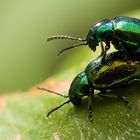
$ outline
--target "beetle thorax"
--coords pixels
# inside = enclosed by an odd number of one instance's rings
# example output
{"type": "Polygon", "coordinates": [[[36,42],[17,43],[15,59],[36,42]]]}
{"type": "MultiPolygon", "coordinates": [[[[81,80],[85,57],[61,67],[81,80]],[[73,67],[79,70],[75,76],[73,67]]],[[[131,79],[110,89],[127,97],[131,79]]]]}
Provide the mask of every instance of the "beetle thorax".
{"type": "Polygon", "coordinates": [[[113,32],[113,24],[111,20],[104,20],[101,22],[97,23],[94,27],[96,30],[96,40],[97,38],[98,42],[103,41],[109,40],[107,39],[110,38],[113,32]]]}

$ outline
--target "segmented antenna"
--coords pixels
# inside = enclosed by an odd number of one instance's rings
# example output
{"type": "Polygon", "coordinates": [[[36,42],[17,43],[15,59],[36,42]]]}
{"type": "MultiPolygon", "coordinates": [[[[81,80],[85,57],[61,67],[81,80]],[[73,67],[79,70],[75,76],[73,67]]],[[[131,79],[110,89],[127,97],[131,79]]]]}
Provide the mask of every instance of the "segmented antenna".
{"type": "Polygon", "coordinates": [[[61,96],[65,98],[66,98],[70,97],[64,94],[58,93],[54,91],[44,88],[40,87],[37,87],[37,89],[46,91],[57,95],[61,96]]]}
{"type": "MultiPolygon", "coordinates": [[[[54,112],[66,104],[70,103],[72,101],[70,99],[68,100],[67,101],[63,103],[58,106],[55,107],[49,111],[46,115],[46,117],[48,117],[54,112]]],[[[57,95],[61,96],[65,98],[66,98],[70,97],[63,94],[55,92],[45,88],[39,87],[37,87],[37,89],[46,91],[57,95]]]]}
{"type": "Polygon", "coordinates": [[[66,104],[70,103],[72,101],[69,100],[56,107],[52,109],[48,112],[46,116],[49,117],[50,115],[51,114],[66,104]]]}
{"type": "Polygon", "coordinates": [[[65,48],[59,51],[60,52],[56,55],[59,56],[66,51],[67,51],[73,48],[76,48],[83,45],[87,45],[87,43],[79,43],[81,44],[76,44],[72,46],[65,48]]]}
{"type": "Polygon", "coordinates": [[[85,39],[74,37],[62,35],[53,35],[55,36],[51,36],[47,38],[47,41],[55,40],[59,39],[57,40],[64,40],[64,39],[76,41],[82,41],[82,42],[87,40],[85,39]]]}

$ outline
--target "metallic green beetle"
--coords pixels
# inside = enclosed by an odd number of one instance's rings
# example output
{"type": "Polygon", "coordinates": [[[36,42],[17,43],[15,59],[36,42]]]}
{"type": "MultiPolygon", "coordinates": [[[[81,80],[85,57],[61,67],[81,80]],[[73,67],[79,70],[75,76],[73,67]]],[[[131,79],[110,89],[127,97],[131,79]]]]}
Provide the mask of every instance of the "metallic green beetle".
{"type": "MultiPolygon", "coordinates": [[[[91,122],[92,120],[92,115],[93,117],[92,110],[92,100],[94,96],[94,90],[100,90],[99,95],[102,96],[107,96],[109,95],[105,94],[107,90],[112,90],[116,88],[120,88],[124,86],[127,86],[135,81],[140,81],[140,66],[138,61],[129,61],[129,63],[125,62],[121,52],[117,52],[111,53],[106,55],[105,60],[106,63],[102,64],[101,60],[103,60],[101,56],[97,58],[90,63],[89,63],[84,72],[82,72],[75,77],[71,84],[69,91],[68,96],[43,88],[39,88],[39,89],[54,93],[55,94],[62,96],[70,99],[68,100],[62,104],[54,108],[48,112],[47,117],[53,112],[57,110],[64,105],[71,102],[72,103],[76,106],[78,106],[82,103],[82,99],[84,96],[88,96],[88,108],[89,112],[88,117],[91,122]]],[[[114,97],[118,97],[123,101],[130,107],[129,102],[123,98],[125,97],[112,95],[114,97]]]]}
{"type": "Polygon", "coordinates": [[[105,55],[107,51],[110,47],[110,43],[112,43],[114,47],[118,50],[123,52],[124,59],[128,60],[130,56],[131,57],[134,59],[140,60],[140,19],[133,18],[129,17],[120,16],[116,16],[116,17],[105,19],[99,22],[92,27],[90,29],[85,39],[67,36],[60,35],[56,36],[52,36],[48,38],[48,40],[61,39],[68,39],[78,41],[82,43],[80,43],[64,49],[60,51],[58,55],[59,55],[65,51],[70,49],[76,47],[83,45],[88,45],[91,50],[95,51],[97,46],[98,46],[99,42],[105,42],[105,52],[101,55],[105,55]]]}

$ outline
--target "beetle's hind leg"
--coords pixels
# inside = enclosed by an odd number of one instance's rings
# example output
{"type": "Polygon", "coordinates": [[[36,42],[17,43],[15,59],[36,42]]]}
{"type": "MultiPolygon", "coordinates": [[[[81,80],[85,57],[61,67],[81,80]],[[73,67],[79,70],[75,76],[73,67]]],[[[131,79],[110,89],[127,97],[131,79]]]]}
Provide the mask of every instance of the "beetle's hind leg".
{"type": "Polygon", "coordinates": [[[123,85],[119,86],[122,88],[130,86],[136,82],[140,82],[140,77],[134,79],[132,79],[129,81],[127,81],[121,84],[123,85]]]}
{"type": "Polygon", "coordinates": [[[130,80],[132,81],[127,82],[127,85],[133,84],[135,82],[140,82],[140,79],[139,78],[135,78],[135,79],[130,80]]]}
{"type": "Polygon", "coordinates": [[[117,98],[127,105],[131,110],[131,106],[130,103],[126,98],[126,97],[118,95],[112,95],[106,94],[106,91],[104,90],[100,92],[99,91],[98,96],[103,97],[116,98],[117,98]]]}
{"type": "Polygon", "coordinates": [[[129,108],[130,110],[131,108],[130,102],[125,98],[127,97],[121,96],[117,96],[117,98],[123,101],[129,108]]]}

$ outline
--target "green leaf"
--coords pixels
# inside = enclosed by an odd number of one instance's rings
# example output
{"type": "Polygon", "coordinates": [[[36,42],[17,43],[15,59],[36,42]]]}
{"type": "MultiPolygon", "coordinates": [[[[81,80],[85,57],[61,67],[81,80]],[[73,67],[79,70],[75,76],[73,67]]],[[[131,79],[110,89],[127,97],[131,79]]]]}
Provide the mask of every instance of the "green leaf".
{"type": "MultiPolygon", "coordinates": [[[[77,140],[89,140],[93,139],[102,140],[106,139],[113,140],[136,140],[140,139],[140,93],[139,95],[140,88],[137,83],[133,86],[122,89],[118,89],[114,91],[109,92],[112,96],[117,94],[125,96],[131,103],[132,109],[129,109],[128,106],[118,99],[114,98],[103,98],[95,96],[93,104],[94,117],[93,122],[90,122],[87,117],[88,115],[87,102],[87,98],[84,99],[82,105],[79,107],[75,107],[70,103],[66,105],[57,111],[51,114],[50,118],[46,118],[46,113],[66,100],[65,98],[58,96],[52,96],[53,94],[46,93],[42,91],[36,90],[32,90],[27,93],[23,94],[5,95],[1,97],[0,104],[0,139],[5,140],[17,139],[30,140],[70,140],[68,139],[77,140]],[[40,94],[33,94],[38,93],[40,94]]],[[[59,88],[59,90],[63,91],[62,88],[65,87],[64,90],[66,89],[65,80],[67,84],[70,78],[67,73],[75,73],[75,69],[71,69],[71,70],[64,73],[56,76],[52,78],[47,82],[43,84],[45,88],[53,86],[55,91],[59,88]],[[52,84],[53,83],[49,81],[58,81],[52,84]]],[[[68,88],[65,92],[67,95],[68,88]]]]}

